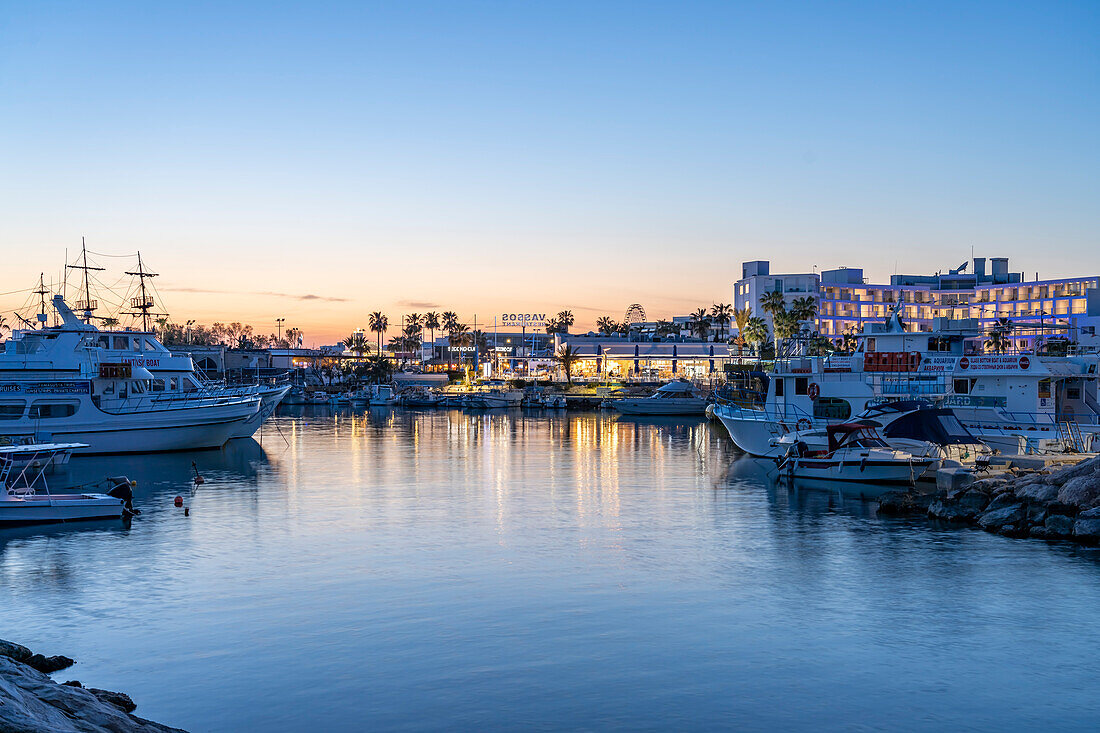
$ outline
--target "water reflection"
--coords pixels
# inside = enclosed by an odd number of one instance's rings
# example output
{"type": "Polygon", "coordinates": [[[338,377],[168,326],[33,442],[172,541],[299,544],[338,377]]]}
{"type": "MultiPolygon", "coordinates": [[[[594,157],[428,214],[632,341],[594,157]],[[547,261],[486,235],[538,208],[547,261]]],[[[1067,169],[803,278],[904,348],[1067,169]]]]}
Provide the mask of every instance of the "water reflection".
{"type": "Polygon", "coordinates": [[[624,418],[608,413],[412,411],[306,406],[284,410],[256,441],[236,441],[222,451],[73,460],[72,481],[121,472],[137,479],[140,515],[128,530],[118,522],[0,532],[0,603],[10,635],[25,644],[77,657],[82,682],[131,692],[144,716],[195,730],[350,730],[408,728],[778,728],[897,727],[902,720],[927,728],[1080,727],[1100,713],[1091,683],[1100,633],[1082,623],[1100,601],[1096,553],[875,517],[871,503],[773,484],[764,464],[740,457],[722,431],[698,420],[624,418]],[[205,478],[186,517],[171,500],[191,487],[192,460],[205,478]]]}

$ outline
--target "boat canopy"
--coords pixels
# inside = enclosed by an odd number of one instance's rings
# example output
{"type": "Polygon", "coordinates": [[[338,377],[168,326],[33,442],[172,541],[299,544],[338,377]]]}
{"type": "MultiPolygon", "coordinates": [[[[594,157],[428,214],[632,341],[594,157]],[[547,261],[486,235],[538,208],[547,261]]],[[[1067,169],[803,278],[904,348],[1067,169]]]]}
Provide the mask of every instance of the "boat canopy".
{"type": "Polygon", "coordinates": [[[888,424],[882,431],[887,438],[900,438],[920,440],[938,445],[977,444],[981,442],[962,424],[950,409],[919,409],[899,417],[888,424]]]}
{"type": "Polygon", "coordinates": [[[843,446],[870,448],[884,448],[888,446],[877,433],[878,424],[873,421],[854,421],[845,423],[830,425],[826,427],[830,453],[843,446]]]}
{"type": "Polygon", "coordinates": [[[656,392],[663,393],[675,393],[681,395],[689,395],[694,392],[694,387],[690,382],[682,381],[672,381],[660,387],[656,392]]]}
{"type": "Polygon", "coordinates": [[[858,418],[874,419],[887,416],[893,416],[897,414],[919,410],[932,409],[932,403],[925,400],[900,400],[869,406],[857,416],[858,418]]]}

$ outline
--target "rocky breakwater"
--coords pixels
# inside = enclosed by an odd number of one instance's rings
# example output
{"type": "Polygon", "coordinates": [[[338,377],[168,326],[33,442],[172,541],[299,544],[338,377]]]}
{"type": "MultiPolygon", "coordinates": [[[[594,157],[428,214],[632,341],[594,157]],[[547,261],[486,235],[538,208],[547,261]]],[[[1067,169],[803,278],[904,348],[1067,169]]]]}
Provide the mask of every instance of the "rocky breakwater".
{"type": "Polygon", "coordinates": [[[136,706],[126,694],[93,688],[86,688],[76,681],[57,683],[47,675],[73,665],[73,660],[62,656],[45,657],[17,644],[0,639],[0,733],[38,733],[44,731],[63,733],[75,732],[84,733],[184,733],[180,729],[167,727],[132,715],[136,706]]]}
{"type": "Polygon", "coordinates": [[[986,477],[971,477],[950,490],[927,493],[912,491],[889,492],[880,498],[878,512],[889,515],[920,515],[936,520],[977,526],[984,530],[1011,537],[1072,541],[1087,545],[1100,545],[1100,456],[1060,470],[1014,471],[986,477]]]}

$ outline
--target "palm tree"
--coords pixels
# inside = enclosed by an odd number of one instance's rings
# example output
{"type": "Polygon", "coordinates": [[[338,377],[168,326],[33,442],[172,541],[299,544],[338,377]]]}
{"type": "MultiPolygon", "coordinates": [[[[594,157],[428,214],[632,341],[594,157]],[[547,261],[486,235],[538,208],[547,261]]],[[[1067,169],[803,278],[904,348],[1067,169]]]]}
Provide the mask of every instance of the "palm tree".
{"type": "Polygon", "coordinates": [[[855,334],[853,331],[849,330],[842,335],[841,344],[841,350],[848,354],[853,354],[858,346],[858,342],[855,334]]]}
{"type": "Polygon", "coordinates": [[[441,323],[439,314],[433,311],[425,313],[423,324],[430,332],[431,345],[432,349],[432,358],[434,359],[435,355],[434,342],[434,330],[440,327],[441,323]]]}
{"type": "Polygon", "coordinates": [[[760,299],[760,304],[763,311],[773,316],[786,310],[786,304],[785,299],[782,293],[777,291],[772,291],[764,294],[760,299]]]}
{"type": "Polygon", "coordinates": [[[364,333],[362,332],[355,332],[344,339],[342,343],[348,350],[357,354],[361,360],[363,355],[370,350],[370,345],[364,333]]]}
{"type": "Polygon", "coordinates": [[[605,336],[609,336],[618,331],[618,326],[609,316],[602,316],[596,320],[597,329],[605,336]]]}
{"type": "Polygon", "coordinates": [[[732,313],[733,320],[738,330],[738,335],[735,339],[735,343],[739,346],[739,351],[748,341],[743,332],[747,324],[752,317],[750,309],[747,307],[742,309],[734,309],[732,313]]]}
{"type": "Polygon", "coordinates": [[[392,362],[379,355],[375,355],[367,358],[361,369],[361,373],[369,382],[377,384],[383,384],[391,381],[394,368],[392,362]]]}
{"type": "Polygon", "coordinates": [[[111,328],[119,326],[119,319],[114,317],[105,317],[101,319],[101,325],[105,328],[111,328]]]}
{"type": "Polygon", "coordinates": [[[710,317],[705,308],[700,308],[690,314],[691,322],[691,331],[702,340],[705,341],[710,330],[710,317]]]}
{"type": "Polygon", "coordinates": [[[381,312],[376,311],[370,314],[368,318],[368,326],[371,331],[377,333],[378,343],[378,352],[382,353],[382,341],[384,334],[388,327],[388,317],[381,312]]]}
{"type": "Polygon", "coordinates": [[[818,305],[815,299],[810,296],[796,298],[792,303],[791,312],[798,321],[811,321],[815,319],[818,311],[818,305]]]}
{"type": "Polygon", "coordinates": [[[572,345],[567,343],[561,346],[554,355],[553,359],[561,365],[566,374],[568,384],[572,385],[571,376],[571,372],[574,365],[580,358],[579,353],[573,349],[572,345]]]}
{"type": "Polygon", "coordinates": [[[658,339],[661,339],[665,337],[676,333],[676,327],[672,322],[664,320],[657,320],[655,328],[655,334],[658,339]]]}
{"type": "Polygon", "coordinates": [[[794,336],[799,330],[799,321],[792,312],[783,311],[774,315],[773,318],[774,330],[777,341],[783,339],[788,339],[794,336]]]}
{"type": "Polygon", "coordinates": [[[1010,350],[1012,342],[1009,336],[1014,327],[1012,321],[1008,318],[999,318],[995,324],[990,330],[988,339],[985,343],[986,347],[991,349],[997,354],[1003,354],[1010,350]]]}
{"type": "Polygon", "coordinates": [[[447,311],[442,314],[441,324],[444,330],[451,332],[458,323],[458,318],[456,313],[452,311],[447,311]]]}
{"type": "Polygon", "coordinates": [[[563,310],[557,314],[555,321],[558,328],[558,333],[564,334],[568,334],[569,328],[573,326],[575,321],[573,314],[570,310],[563,310]]]}
{"type": "Polygon", "coordinates": [[[729,304],[719,304],[712,305],[711,312],[711,318],[719,330],[719,336],[724,336],[731,321],[733,310],[729,304]]]}
{"type": "Polygon", "coordinates": [[[559,333],[562,327],[557,318],[548,318],[544,323],[544,329],[546,334],[549,335],[559,333]]]}
{"type": "Polygon", "coordinates": [[[455,322],[449,329],[448,340],[450,346],[452,350],[458,347],[468,345],[470,336],[468,326],[464,324],[455,322]]]}
{"type": "Polygon", "coordinates": [[[768,329],[766,321],[760,317],[750,317],[746,321],[744,326],[740,329],[739,334],[747,343],[755,345],[758,355],[762,346],[768,339],[768,329]]]}

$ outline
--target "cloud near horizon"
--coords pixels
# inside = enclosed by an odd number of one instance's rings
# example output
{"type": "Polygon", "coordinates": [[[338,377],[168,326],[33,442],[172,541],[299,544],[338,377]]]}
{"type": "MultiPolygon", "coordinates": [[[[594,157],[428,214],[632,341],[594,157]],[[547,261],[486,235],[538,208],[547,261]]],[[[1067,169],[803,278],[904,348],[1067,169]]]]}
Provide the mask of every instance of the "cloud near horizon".
{"type": "Polygon", "coordinates": [[[182,287],[164,287],[160,290],[171,292],[192,293],[225,294],[242,294],[268,296],[286,298],[291,298],[302,301],[349,302],[346,298],[318,295],[309,293],[305,294],[295,294],[271,291],[232,291],[202,288],[182,287]]]}

